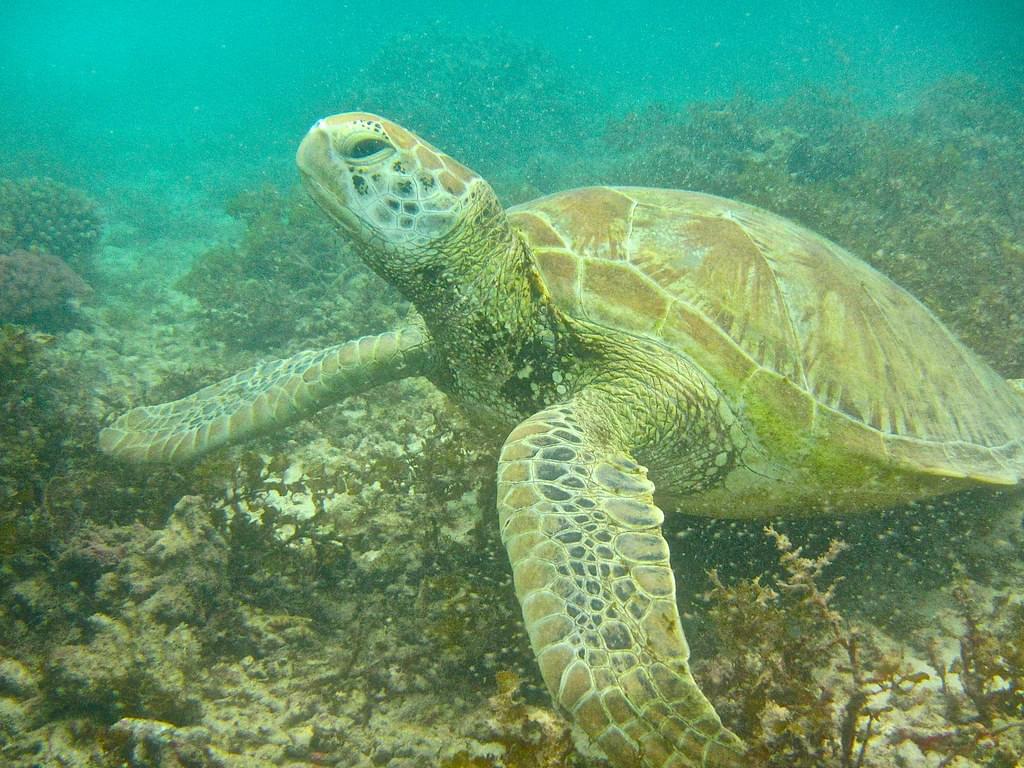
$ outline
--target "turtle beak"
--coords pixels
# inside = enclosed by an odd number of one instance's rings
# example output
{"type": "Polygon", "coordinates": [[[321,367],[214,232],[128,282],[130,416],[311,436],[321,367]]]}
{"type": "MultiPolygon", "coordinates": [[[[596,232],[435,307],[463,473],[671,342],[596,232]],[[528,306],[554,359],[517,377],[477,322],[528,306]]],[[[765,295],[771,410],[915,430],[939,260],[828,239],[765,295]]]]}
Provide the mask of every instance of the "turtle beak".
{"type": "Polygon", "coordinates": [[[300,144],[296,156],[296,162],[303,177],[312,174],[323,158],[329,155],[330,140],[325,127],[325,120],[320,119],[311,127],[300,144]]]}
{"type": "Polygon", "coordinates": [[[360,221],[348,205],[346,172],[343,165],[336,162],[332,146],[331,134],[332,126],[326,119],[320,119],[310,128],[297,150],[296,161],[303,186],[314,201],[335,221],[351,234],[356,234],[360,229],[360,221]]]}

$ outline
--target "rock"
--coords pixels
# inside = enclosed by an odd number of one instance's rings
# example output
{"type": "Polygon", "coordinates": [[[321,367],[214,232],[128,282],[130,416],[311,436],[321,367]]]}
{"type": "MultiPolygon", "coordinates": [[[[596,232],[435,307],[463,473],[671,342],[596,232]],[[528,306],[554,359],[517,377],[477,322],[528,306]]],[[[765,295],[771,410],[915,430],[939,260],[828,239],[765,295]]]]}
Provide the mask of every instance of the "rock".
{"type": "Polygon", "coordinates": [[[122,718],[111,727],[111,735],[123,740],[122,748],[129,760],[129,765],[144,768],[155,766],[159,768],[227,768],[227,764],[210,746],[210,733],[202,727],[180,728],[170,723],[157,720],[138,718],[122,718]]]}
{"type": "Polygon", "coordinates": [[[29,698],[38,694],[38,681],[37,676],[18,660],[10,658],[2,658],[0,662],[0,694],[8,695],[21,699],[29,698]]]}

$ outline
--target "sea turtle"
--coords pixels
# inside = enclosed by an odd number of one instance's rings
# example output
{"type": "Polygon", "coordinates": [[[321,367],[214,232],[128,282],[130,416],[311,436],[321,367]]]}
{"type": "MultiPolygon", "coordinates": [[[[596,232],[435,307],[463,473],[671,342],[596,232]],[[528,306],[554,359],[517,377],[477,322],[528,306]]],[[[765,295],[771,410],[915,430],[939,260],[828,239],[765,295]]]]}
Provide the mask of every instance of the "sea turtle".
{"type": "Polygon", "coordinates": [[[129,410],[100,434],[102,450],[131,461],[178,461],[292,420],[383,382],[423,375],[478,417],[506,428],[498,465],[499,521],[531,643],[553,699],[618,766],[744,766],[744,744],[725,727],[691,676],[662,523],[664,508],[721,516],[751,516],[780,511],[815,513],[875,507],[951,492],[971,485],[1014,486],[1024,478],[1024,397],[962,345],[912,296],[837,245],[791,222],[746,204],[694,192],[641,188],[592,187],[554,194],[505,211],[485,180],[406,129],[371,113],[349,113],[322,119],[311,128],[298,149],[297,164],[308,193],[359,249],[367,264],[415,304],[419,318],[407,327],[260,365],[175,402],[129,410]]]}

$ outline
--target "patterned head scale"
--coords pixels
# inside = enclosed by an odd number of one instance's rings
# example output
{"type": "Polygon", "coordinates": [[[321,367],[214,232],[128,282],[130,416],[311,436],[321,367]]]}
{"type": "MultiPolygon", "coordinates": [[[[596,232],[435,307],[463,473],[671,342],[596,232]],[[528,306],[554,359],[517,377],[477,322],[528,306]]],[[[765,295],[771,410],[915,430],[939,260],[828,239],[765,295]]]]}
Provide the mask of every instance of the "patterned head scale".
{"type": "Polygon", "coordinates": [[[417,136],[391,121],[369,113],[353,112],[324,118],[314,123],[297,151],[297,162],[304,185],[316,202],[345,230],[355,238],[392,250],[418,249],[449,233],[480,190],[488,186],[479,176],[417,136]]]}

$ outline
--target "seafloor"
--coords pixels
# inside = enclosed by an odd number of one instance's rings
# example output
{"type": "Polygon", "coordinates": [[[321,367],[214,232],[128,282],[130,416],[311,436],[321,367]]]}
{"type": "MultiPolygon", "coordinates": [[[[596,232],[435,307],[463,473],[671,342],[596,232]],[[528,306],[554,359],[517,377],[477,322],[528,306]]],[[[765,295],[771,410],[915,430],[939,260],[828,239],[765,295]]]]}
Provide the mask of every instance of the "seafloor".
{"type": "MultiPolygon", "coordinates": [[[[95,433],[111,416],[133,405],[173,399],[258,360],[386,328],[409,309],[356,261],[297,188],[262,185],[217,200],[178,190],[165,178],[91,197],[70,187],[21,175],[0,184],[0,253],[14,266],[0,272],[3,290],[24,300],[0,305],[0,720],[0,763],[11,766],[445,766],[601,766],[604,762],[551,709],[524,637],[494,513],[495,437],[475,430],[437,391],[414,379],[353,398],[297,426],[177,468],[123,466],[97,453],[95,433]]],[[[671,516],[667,524],[697,676],[725,719],[750,743],[756,766],[849,767],[1019,766],[1024,747],[1024,502],[1019,495],[977,493],[857,518],[737,523],[671,516]]],[[[487,85],[508,96],[477,124],[471,109],[408,101],[400,118],[486,174],[510,204],[571,185],[613,182],[699,189],[743,199],[785,214],[839,241],[909,288],[1005,377],[1024,377],[1024,115],[1021,96],[966,77],[942,81],[896,111],[865,116],[849,98],[810,91],[778,103],[738,98],[688,108],[654,106],[600,125],[530,123],[509,143],[494,140],[530,99],[544,115],[571,114],[586,95],[530,78],[487,85]]],[[[391,87],[414,75],[385,60],[377,72],[391,87]]]]}

